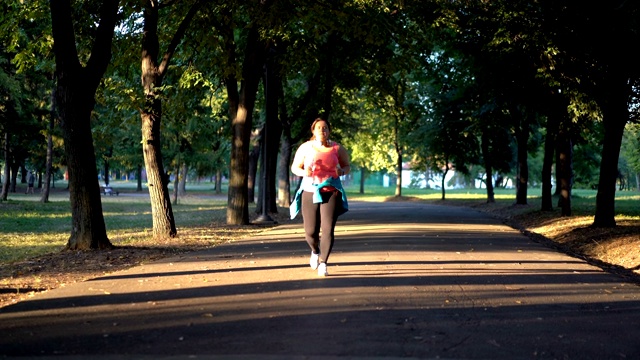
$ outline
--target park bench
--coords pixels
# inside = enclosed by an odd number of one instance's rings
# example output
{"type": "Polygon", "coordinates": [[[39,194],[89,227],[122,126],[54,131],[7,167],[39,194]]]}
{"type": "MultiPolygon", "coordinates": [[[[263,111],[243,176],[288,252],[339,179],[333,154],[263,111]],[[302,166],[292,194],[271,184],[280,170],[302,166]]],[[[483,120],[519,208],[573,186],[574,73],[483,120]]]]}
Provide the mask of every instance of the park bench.
{"type": "Polygon", "coordinates": [[[105,195],[113,196],[114,195],[118,196],[119,195],[119,191],[113,189],[112,187],[108,186],[101,186],[101,193],[105,195]]]}

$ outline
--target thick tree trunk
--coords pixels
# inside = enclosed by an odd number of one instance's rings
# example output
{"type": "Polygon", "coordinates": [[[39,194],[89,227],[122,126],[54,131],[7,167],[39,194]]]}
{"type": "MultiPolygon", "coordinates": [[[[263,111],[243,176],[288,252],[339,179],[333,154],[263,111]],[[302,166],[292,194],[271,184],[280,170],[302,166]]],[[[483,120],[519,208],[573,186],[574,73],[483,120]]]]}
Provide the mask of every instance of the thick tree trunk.
{"type": "Polygon", "coordinates": [[[603,125],[605,130],[602,151],[600,170],[600,174],[596,199],[596,211],[592,227],[616,227],[615,214],[615,201],[616,183],[618,172],[618,163],[620,150],[624,128],[629,118],[628,103],[629,91],[627,86],[626,78],[622,77],[617,79],[617,83],[610,87],[609,96],[606,106],[603,107],[604,113],[603,125]]]}
{"type": "Polygon", "coordinates": [[[100,11],[100,21],[87,65],[83,68],[79,61],[73,25],[71,4],[69,0],[50,1],[56,68],[57,83],[55,91],[57,109],[61,119],[69,178],[70,203],[72,212],[72,225],[71,234],[67,245],[67,249],[100,249],[113,247],[107,237],[102,210],[94,149],[90,123],[90,116],[95,104],[95,93],[110,60],[113,31],[117,18],[118,0],[107,0],[103,2],[100,11]]]}
{"type": "Polygon", "coordinates": [[[159,63],[160,46],[158,37],[159,5],[158,0],[145,0],[143,14],[144,20],[141,59],[141,70],[142,84],[145,96],[145,104],[141,111],[142,143],[152,209],[153,225],[153,233],[155,238],[173,237],[177,235],[174,216],[172,210],[169,191],[161,153],[161,136],[162,103],[157,89],[161,87],[171,60],[193,17],[204,2],[200,1],[195,1],[181,22],[159,63]]]}
{"type": "Polygon", "coordinates": [[[162,160],[160,134],[160,117],[161,108],[160,101],[156,99],[155,95],[147,95],[146,101],[148,105],[141,113],[142,127],[142,145],[147,178],[147,182],[152,209],[153,235],[156,238],[176,237],[177,233],[168,188],[168,179],[165,172],[162,160]]]}
{"type": "MultiPolygon", "coordinates": [[[[158,95],[155,91],[155,87],[160,85],[156,75],[155,57],[146,51],[147,47],[143,45],[142,77],[145,90],[145,105],[141,112],[142,147],[152,211],[153,234],[154,238],[160,238],[175,237],[177,234],[168,187],[168,181],[162,160],[161,143],[161,129],[162,106],[158,95]]],[[[148,19],[145,15],[145,27],[148,19]]],[[[147,40],[153,42],[152,38],[147,40]]],[[[155,34],[150,36],[155,37],[155,34]]]]}
{"type": "Polygon", "coordinates": [[[142,145],[152,212],[153,236],[157,238],[175,237],[177,233],[168,188],[168,182],[162,161],[161,144],[161,130],[162,106],[160,95],[157,90],[162,84],[162,77],[164,73],[159,67],[158,61],[159,53],[158,26],[158,10],[159,4],[154,0],[147,0],[144,4],[144,10],[143,14],[144,20],[141,59],[141,78],[145,96],[144,105],[141,112],[142,145]]]}
{"type": "MultiPolygon", "coordinates": [[[[264,48],[260,49],[257,28],[251,28],[247,41],[247,45],[243,67],[243,79],[239,92],[237,86],[237,81],[234,77],[226,79],[226,84],[230,111],[232,140],[231,142],[227,215],[226,219],[228,225],[244,225],[249,224],[248,195],[248,188],[247,184],[248,172],[249,145],[252,126],[252,114],[255,104],[256,95],[260,79],[260,75],[264,61],[264,48]]],[[[234,51],[227,47],[230,52],[234,51]]]]}
{"type": "Polygon", "coordinates": [[[232,117],[232,132],[233,136],[230,159],[227,218],[227,224],[232,225],[245,225],[249,223],[249,218],[248,205],[250,200],[248,196],[248,151],[251,123],[251,115],[249,110],[244,105],[239,107],[237,112],[232,117]]]}
{"type": "Polygon", "coordinates": [[[90,124],[90,111],[93,106],[92,99],[79,100],[78,102],[86,102],[91,101],[91,107],[86,106],[74,106],[75,99],[84,97],[70,88],[68,94],[64,88],[59,87],[57,91],[59,95],[58,101],[62,115],[62,120],[64,136],[65,151],[69,175],[69,191],[72,210],[72,228],[71,235],[67,244],[68,249],[79,250],[112,248],[111,244],[107,237],[102,210],[99,185],[97,174],[90,124]],[[82,113],[76,109],[83,107],[88,108],[82,113]],[[67,104],[66,100],[70,100],[67,104]]]}

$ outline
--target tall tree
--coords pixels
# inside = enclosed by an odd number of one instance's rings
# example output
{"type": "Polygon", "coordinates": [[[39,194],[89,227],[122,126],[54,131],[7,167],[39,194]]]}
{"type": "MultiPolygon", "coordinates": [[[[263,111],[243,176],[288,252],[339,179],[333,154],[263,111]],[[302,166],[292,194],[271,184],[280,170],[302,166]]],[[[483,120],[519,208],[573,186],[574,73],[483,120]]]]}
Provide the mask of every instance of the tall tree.
{"type": "Polygon", "coordinates": [[[597,103],[601,111],[604,130],[595,216],[592,227],[611,227],[616,225],[615,216],[615,195],[618,172],[617,168],[623,131],[625,125],[630,118],[629,105],[633,88],[640,77],[638,67],[634,65],[630,47],[624,44],[638,43],[638,15],[640,3],[621,0],[617,0],[604,4],[544,1],[544,8],[547,12],[545,29],[557,45],[563,61],[555,63],[564,77],[579,79],[573,87],[597,103]]]}
{"type": "Polygon", "coordinates": [[[195,1],[191,6],[175,32],[166,50],[160,59],[160,48],[158,31],[160,2],[156,0],[145,0],[143,14],[144,20],[141,57],[142,69],[141,79],[144,92],[144,104],[140,111],[142,127],[142,146],[147,174],[148,185],[152,208],[153,230],[154,237],[175,237],[177,233],[168,186],[168,180],[165,173],[162,155],[161,132],[162,108],[161,90],[170,62],[190,23],[202,4],[200,0],[195,1]]]}
{"type": "Polygon", "coordinates": [[[56,66],[56,101],[62,123],[69,176],[70,201],[72,213],[72,230],[67,245],[67,249],[101,249],[113,247],[107,237],[103,216],[90,123],[91,113],[94,107],[96,90],[111,58],[111,45],[118,12],[118,0],[106,0],[101,3],[99,14],[99,24],[96,29],[90,56],[85,66],[81,63],[75,37],[73,13],[70,0],[57,0],[50,2],[56,66]]]}
{"type": "Polygon", "coordinates": [[[249,17],[249,23],[242,27],[238,27],[233,17],[234,9],[226,6],[219,6],[218,11],[220,18],[213,22],[221,41],[221,50],[224,55],[224,72],[223,81],[227,91],[229,115],[231,122],[231,144],[229,170],[229,181],[227,213],[226,218],[227,224],[242,225],[249,223],[248,174],[249,146],[257,92],[262,75],[262,69],[265,57],[265,47],[260,37],[259,20],[264,17],[272,1],[266,1],[258,6],[249,17]],[[237,34],[241,34],[241,42],[236,38],[237,34]]]}

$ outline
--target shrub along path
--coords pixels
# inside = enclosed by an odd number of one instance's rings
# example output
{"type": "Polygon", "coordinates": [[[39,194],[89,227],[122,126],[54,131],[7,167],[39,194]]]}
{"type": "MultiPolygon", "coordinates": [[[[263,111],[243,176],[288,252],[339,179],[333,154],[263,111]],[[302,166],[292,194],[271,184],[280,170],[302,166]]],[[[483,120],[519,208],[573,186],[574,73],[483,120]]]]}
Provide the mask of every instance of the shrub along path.
{"type": "Polygon", "coordinates": [[[635,284],[533,240],[487,214],[462,207],[436,206],[419,202],[353,203],[351,211],[340,219],[328,277],[320,279],[308,264],[308,251],[303,241],[300,223],[283,225],[213,248],[176,255],[91,280],[67,285],[0,309],[0,352],[4,355],[90,355],[100,358],[131,358],[143,354],[156,358],[192,355],[208,358],[364,358],[368,357],[401,358],[515,359],[520,358],[577,358],[581,359],[640,358],[640,311],[640,288],[635,284]]]}

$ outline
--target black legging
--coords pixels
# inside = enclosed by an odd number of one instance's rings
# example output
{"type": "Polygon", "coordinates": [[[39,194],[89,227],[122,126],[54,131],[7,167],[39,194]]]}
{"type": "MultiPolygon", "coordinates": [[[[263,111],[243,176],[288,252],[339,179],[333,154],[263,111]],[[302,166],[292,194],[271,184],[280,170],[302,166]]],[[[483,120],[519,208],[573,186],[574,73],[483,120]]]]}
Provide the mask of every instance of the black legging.
{"type": "Polygon", "coordinates": [[[327,262],[333,246],[334,240],[334,230],[338,216],[336,214],[336,207],[340,198],[340,191],[321,192],[322,199],[322,203],[313,203],[313,193],[304,191],[302,194],[302,214],[304,223],[305,239],[313,252],[320,253],[320,262],[327,262]],[[320,230],[322,234],[320,238],[320,230]]]}

